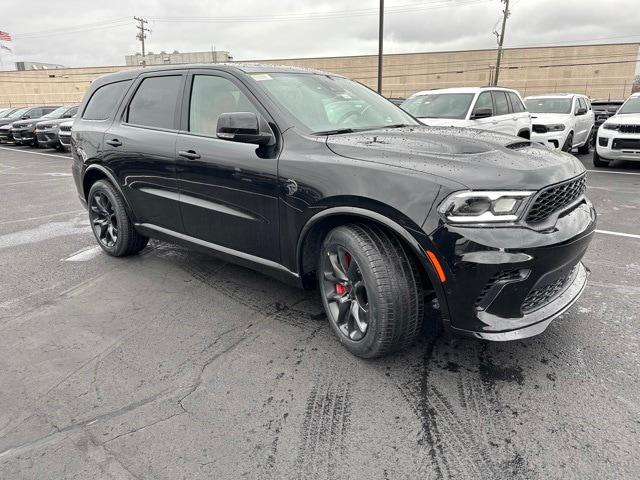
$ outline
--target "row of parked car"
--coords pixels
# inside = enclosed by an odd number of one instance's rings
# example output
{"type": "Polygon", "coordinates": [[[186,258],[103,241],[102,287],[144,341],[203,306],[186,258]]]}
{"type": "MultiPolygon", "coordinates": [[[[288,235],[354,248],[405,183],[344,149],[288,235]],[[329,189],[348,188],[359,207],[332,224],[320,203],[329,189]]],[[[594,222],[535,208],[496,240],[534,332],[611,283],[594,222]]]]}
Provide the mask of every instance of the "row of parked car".
{"type": "Polygon", "coordinates": [[[595,146],[593,162],[597,166],[608,166],[612,160],[640,160],[640,94],[634,94],[625,101],[591,101],[586,95],[558,93],[521,98],[517,91],[498,87],[475,87],[441,89],[418,92],[399,104],[402,108],[416,117],[423,123],[433,126],[467,127],[499,132],[521,137],[546,145],[551,148],[566,151],[577,149],[580,154],[587,154],[595,146]]]}
{"type": "Polygon", "coordinates": [[[0,143],[11,143],[36,147],[54,148],[65,150],[69,148],[73,121],[78,109],[77,105],[71,106],[45,106],[25,107],[0,109],[0,143]]]}

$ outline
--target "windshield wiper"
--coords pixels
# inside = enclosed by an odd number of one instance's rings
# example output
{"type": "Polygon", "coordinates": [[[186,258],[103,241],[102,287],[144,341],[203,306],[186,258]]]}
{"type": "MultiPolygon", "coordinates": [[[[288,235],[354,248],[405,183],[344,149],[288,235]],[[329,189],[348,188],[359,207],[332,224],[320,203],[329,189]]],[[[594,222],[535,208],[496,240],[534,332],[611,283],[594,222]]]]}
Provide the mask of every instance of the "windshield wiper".
{"type": "Polygon", "coordinates": [[[399,128],[411,126],[412,125],[406,124],[393,124],[389,125],[386,125],[380,128],[399,128]]]}
{"type": "Polygon", "coordinates": [[[332,135],[348,133],[352,133],[356,131],[356,129],[350,128],[342,128],[344,129],[339,129],[323,131],[315,132],[312,134],[321,136],[322,135],[332,135]]]}

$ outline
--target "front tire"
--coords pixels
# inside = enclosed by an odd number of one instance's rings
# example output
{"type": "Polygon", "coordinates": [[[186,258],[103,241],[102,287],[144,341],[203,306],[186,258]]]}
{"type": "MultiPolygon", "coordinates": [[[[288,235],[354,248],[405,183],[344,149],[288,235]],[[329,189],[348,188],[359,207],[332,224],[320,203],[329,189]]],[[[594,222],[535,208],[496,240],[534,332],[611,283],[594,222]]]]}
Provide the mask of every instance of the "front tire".
{"type": "Polygon", "coordinates": [[[599,156],[597,152],[597,148],[595,148],[593,154],[593,164],[595,167],[606,168],[610,166],[610,161],[608,160],[603,159],[599,156]]]}
{"type": "Polygon", "coordinates": [[[567,152],[571,152],[571,151],[573,147],[573,139],[574,137],[573,132],[570,132],[567,137],[563,146],[562,147],[562,151],[567,152]]]}
{"type": "Polygon", "coordinates": [[[126,211],[124,200],[118,191],[107,181],[101,180],[94,183],[91,188],[87,199],[90,223],[95,237],[101,248],[109,255],[119,257],[131,255],[139,252],[146,246],[148,239],[137,232],[126,211]]]}
{"type": "Polygon", "coordinates": [[[361,224],[352,224],[337,227],[329,232],[322,244],[317,272],[322,301],[331,326],[343,345],[354,355],[365,358],[380,357],[406,348],[412,344],[421,330],[424,313],[424,294],[422,280],[413,258],[409,256],[397,238],[377,226],[361,224]]]}

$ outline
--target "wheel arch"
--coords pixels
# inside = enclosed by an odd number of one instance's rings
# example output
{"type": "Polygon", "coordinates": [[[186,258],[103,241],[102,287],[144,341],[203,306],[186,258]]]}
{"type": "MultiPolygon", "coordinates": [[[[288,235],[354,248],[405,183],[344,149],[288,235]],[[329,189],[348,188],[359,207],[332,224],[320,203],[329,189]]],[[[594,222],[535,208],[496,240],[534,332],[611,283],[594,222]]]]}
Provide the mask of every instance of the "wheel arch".
{"type": "Polygon", "coordinates": [[[530,140],[531,136],[531,133],[530,129],[526,128],[523,129],[522,129],[518,132],[517,136],[525,139],[530,140]]]}
{"type": "Polygon", "coordinates": [[[85,170],[82,177],[82,187],[84,199],[88,202],[88,195],[92,185],[99,180],[105,180],[109,181],[122,197],[124,201],[125,207],[130,218],[134,219],[133,212],[127,198],[124,194],[114,174],[105,167],[99,164],[90,164],[85,170]]]}
{"type": "Polygon", "coordinates": [[[434,289],[443,314],[443,318],[448,320],[449,316],[444,288],[437,272],[426,254],[426,249],[432,250],[431,240],[427,240],[429,246],[425,249],[404,226],[392,219],[378,212],[358,207],[343,206],[328,208],[316,214],[308,220],[302,229],[298,239],[296,251],[296,266],[304,285],[310,285],[314,280],[310,275],[316,269],[317,255],[324,237],[331,229],[341,225],[358,222],[375,223],[396,236],[418,262],[421,272],[434,289]]]}

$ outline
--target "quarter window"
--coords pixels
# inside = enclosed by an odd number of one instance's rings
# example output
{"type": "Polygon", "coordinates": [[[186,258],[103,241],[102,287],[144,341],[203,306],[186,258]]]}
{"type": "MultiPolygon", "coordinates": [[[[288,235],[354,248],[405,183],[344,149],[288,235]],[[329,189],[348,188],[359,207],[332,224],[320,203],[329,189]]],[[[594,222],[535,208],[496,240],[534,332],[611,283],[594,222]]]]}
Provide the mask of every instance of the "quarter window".
{"type": "Polygon", "coordinates": [[[244,93],[231,81],[222,77],[207,75],[195,75],[193,79],[189,115],[189,131],[194,133],[215,136],[218,118],[222,113],[239,112],[249,112],[259,114],[256,108],[244,93]]]}
{"type": "Polygon", "coordinates": [[[492,93],[495,105],[495,115],[503,115],[509,113],[509,108],[508,101],[506,95],[504,91],[493,91],[492,93]]]}
{"type": "Polygon", "coordinates": [[[127,122],[134,125],[144,126],[158,128],[171,129],[175,129],[175,115],[182,77],[179,75],[170,76],[150,77],[146,78],[142,81],[129,105],[127,112],[127,122]]]}
{"type": "Polygon", "coordinates": [[[125,91],[130,84],[130,80],[108,84],[98,88],[92,95],[84,111],[82,118],[89,120],[105,120],[110,118],[125,91]]]}

